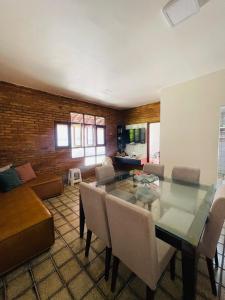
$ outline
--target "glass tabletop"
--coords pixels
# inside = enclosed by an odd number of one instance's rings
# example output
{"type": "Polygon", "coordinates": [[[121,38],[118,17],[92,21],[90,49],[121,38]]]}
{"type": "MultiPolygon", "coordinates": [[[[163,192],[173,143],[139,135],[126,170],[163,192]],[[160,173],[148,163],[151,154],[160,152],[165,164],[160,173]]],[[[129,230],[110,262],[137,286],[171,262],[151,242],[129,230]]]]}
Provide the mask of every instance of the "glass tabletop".
{"type": "Polygon", "coordinates": [[[169,179],[160,180],[159,178],[153,175],[147,175],[143,174],[132,176],[127,173],[122,175],[111,178],[107,178],[100,182],[92,182],[95,186],[103,189],[108,193],[118,197],[135,205],[138,205],[151,211],[154,220],[157,227],[163,229],[171,234],[188,242],[196,247],[198,244],[208,216],[215,192],[215,186],[195,185],[188,185],[181,183],[175,182],[169,179]]]}

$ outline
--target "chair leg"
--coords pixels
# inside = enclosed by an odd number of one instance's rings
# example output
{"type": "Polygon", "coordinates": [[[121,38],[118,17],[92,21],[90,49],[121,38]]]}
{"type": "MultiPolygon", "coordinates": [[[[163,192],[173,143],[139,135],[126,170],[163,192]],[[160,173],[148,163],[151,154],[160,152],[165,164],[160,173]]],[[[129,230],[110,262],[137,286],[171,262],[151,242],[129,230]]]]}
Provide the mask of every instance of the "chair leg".
{"type": "Polygon", "coordinates": [[[175,280],[175,268],[176,256],[176,252],[171,259],[170,264],[170,276],[171,280],[175,280]]]}
{"type": "Polygon", "coordinates": [[[209,274],[211,285],[213,295],[217,296],[217,291],[216,286],[214,273],[213,266],[213,260],[209,258],[206,257],[206,260],[209,274]]]}
{"type": "Polygon", "coordinates": [[[156,291],[151,290],[147,285],[146,288],[146,300],[154,300],[155,292],[156,291]]]}
{"type": "Polygon", "coordinates": [[[109,277],[110,264],[111,260],[112,248],[110,248],[106,247],[106,251],[105,262],[105,280],[107,281],[109,277]]]}
{"type": "Polygon", "coordinates": [[[112,293],[113,292],[115,291],[117,278],[118,272],[118,268],[120,260],[115,256],[114,255],[113,260],[112,276],[111,289],[112,293]]]}
{"type": "Polygon", "coordinates": [[[215,258],[215,263],[217,269],[219,267],[218,256],[217,248],[216,247],[215,258]]]}
{"type": "Polygon", "coordinates": [[[92,231],[88,230],[87,233],[86,245],[85,250],[85,256],[88,257],[89,253],[90,245],[91,243],[92,231]]]}

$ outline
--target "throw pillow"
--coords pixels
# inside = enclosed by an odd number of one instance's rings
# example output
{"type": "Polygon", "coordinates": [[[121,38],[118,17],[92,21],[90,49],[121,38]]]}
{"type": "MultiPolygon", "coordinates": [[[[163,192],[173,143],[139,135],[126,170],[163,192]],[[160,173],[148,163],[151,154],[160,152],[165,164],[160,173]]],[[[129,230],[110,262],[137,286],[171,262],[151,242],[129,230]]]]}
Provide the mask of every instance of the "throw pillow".
{"type": "Polygon", "coordinates": [[[10,168],[10,169],[4,171],[0,173],[0,187],[1,191],[6,192],[7,192],[16,187],[22,184],[14,168],[10,168]]]}
{"type": "Polygon", "coordinates": [[[6,170],[10,169],[12,166],[12,164],[8,164],[10,165],[7,165],[3,167],[0,168],[0,172],[4,172],[6,170]]]}
{"type": "Polygon", "coordinates": [[[23,183],[27,182],[37,177],[30,163],[26,163],[26,164],[19,166],[15,168],[17,173],[19,177],[23,183]]]}

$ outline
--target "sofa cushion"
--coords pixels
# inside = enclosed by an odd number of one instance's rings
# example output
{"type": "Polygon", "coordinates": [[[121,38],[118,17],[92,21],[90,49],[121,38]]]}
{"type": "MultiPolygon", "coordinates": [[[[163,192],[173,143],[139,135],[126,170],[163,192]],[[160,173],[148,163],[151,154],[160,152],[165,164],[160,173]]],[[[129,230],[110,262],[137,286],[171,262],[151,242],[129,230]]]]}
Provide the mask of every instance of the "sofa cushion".
{"type": "Polygon", "coordinates": [[[25,183],[37,177],[30,163],[26,163],[26,164],[19,166],[15,168],[22,182],[25,183]]]}
{"type": "Polygon", "coordinates": [[[10,168],[2,172],[0,172],[0,188],[3,192],[7,192],[20,185],[21,185],[21,182],[14,168],[10,168]]]}
{"type": "Polygon", "coordinates": [[[41,199],[45,199],[49,198],[62,194],[63,190],[63,185],[62,178],[61,176],[45,174],[43,174],[36,176],[38,177],[26,183],[25,182],[25,186],[32,188],[32,189],[41,199]]]}

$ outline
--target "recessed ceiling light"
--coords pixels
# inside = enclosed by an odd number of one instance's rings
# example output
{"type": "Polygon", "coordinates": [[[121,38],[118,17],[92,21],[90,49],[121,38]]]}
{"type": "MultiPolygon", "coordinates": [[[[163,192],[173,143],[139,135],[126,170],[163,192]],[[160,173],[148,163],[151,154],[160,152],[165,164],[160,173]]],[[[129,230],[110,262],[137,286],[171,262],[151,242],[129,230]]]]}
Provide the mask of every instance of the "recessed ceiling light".
{"type": "Polygon", "coordinates": [[[162,10],[163,13],[170,25],[174,26],[178,24],[193,15],[199,12],[200,8],[198,0],[172,0],[166,4],[162,10]]]}

